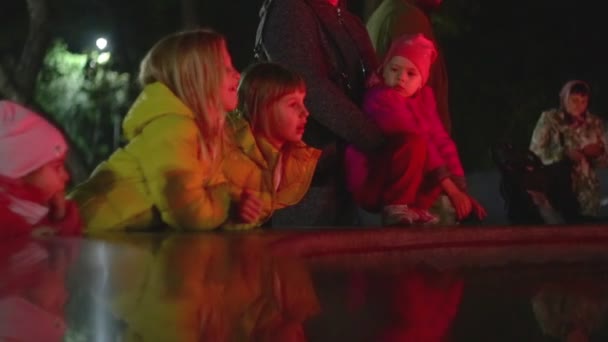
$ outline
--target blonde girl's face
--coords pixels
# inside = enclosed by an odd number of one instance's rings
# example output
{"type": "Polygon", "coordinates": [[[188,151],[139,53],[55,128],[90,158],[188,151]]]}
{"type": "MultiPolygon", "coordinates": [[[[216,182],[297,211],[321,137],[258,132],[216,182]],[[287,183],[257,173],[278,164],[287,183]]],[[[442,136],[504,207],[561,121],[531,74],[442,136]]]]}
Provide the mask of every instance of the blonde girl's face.
{"type": "Polygon", "coordinates": [[[576,117],[580,116],[586,112],[588,105],[588,100],[589,100],[588,96],[580,94],[572,94],[568,96],[566,103],[566,108],[567,112],[576,117]]]}
{"type": "Polygon", "coordinates": [[[393,88],[401,95],[406,98],[408,98],[415,94],[422,86],[422,77],[416,66],[407,58],[400,56],[393,56],[386,64],[383,69],[383,78],[386,85],[393,88]]]}
{"type": "Polygon", "coordinates": [[[271,105],[269,113],[270,115],[269,119],[273,119],[269,128],[269,135],[267,138],[275,147],[279,148],[286,143],[290,142],[293,143],[300,142],[304,133],[309,113],[304,103],[306,92],[297,90],[291,93],[286,94],[271,105]]]}
{"type": "Polygon", "coordinates": [[[223,79],[220,91],[221,103],[223,111],[228,112],[233,111],[237,106],[238,99],[237,94],[237,89],[240,77],[239,72],[233,67],[231,56],[224,45],[222,53],[223,57],[223,67],[222,69],[224,74],[222,79],[223,79]]]}

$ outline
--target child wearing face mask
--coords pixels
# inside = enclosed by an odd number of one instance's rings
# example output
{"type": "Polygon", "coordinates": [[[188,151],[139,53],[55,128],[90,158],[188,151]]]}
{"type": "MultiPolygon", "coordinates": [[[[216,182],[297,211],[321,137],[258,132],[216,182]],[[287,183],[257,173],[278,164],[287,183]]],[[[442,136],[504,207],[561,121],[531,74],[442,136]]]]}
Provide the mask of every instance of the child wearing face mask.
{"type": "Polygon", "coordinates": [[[64,235],[80,234],[81,223],[76,204],[65,199],[65,189],[69,176],[64,166],[68,146],[60,131],[39,115],[19,104],[6,100],[0,102],[0,239],[20,237],[45,233],[64,235]]]}
{"type": "Polygon", "coordinates": [[[389,143],[384,152],[373,155],[366,154],[351,146],[346,153],[347,173],[347,183],[355,199],[362,208],[371,211],[382,211],[383,225],[425,225],[438,223],[438,218],[432,214],[428,210],[442,192],[446,194],[454,208],[458,221],[473,215],[481,220],[486,214],[482,206],[466,192],[464,173],[455,143],[446,132],[438,116],[434,94],[427,84],[430,68],[436,57],[436,50],[432,42],[420,34],[400,36],[392,44],[379,70],[380,80],[367,91],[363,104],[364,110],[389,138],[389,143]]]}
{"type": "Polygon", "coordinates": [[[298,74],[276,63],[265,62],[252,65],[244,72],[238,88],[238,112],[228,118],[229,131],[233,134],[234,147],[224,161],[222,169],[230,185],[233,202],[240,203],[224,225],[225,229],[250,229],[261,225],[269,220],[274,211],[298,203],[307,192],[321,152],[314,148],[307,146],[302,140],[309,113],[304,103],[306,88],[303,78],[298,74]]]}
{"type": "Polygon", "coordinates": [[[589,112],[589,99],[592,91],[586,82],[579,80],[572,80],[565,84],[560,93],[560,106],[542,113],[535,127],[529,148],[547,165],[565,161],[572,163],[572,190],[576,194],[580,206],[581,214],[587,216],[597,216],[599,212],[600,200],[600,187],[595,168],[601,166],[605,167],[608,163],[608,145],[602,120],[589,112]]]}

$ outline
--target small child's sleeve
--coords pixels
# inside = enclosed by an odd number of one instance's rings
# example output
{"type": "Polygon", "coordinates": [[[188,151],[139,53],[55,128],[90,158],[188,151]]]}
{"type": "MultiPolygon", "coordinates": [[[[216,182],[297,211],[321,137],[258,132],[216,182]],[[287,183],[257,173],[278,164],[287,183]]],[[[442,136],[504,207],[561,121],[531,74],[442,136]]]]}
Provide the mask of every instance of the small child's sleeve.
{"type": "Polygon", "coordinates": [[[593,161],[593,165],[597,167],[608,167],[608,140],[606,134],[605,126],[603,120],[599,118],[595,118],[595,122],[594,129],[598,138],[598,142],[602,143],[603,149],[603,153],[595,158],[593,161]]]}
{"type": "Polygon", "coordinates": [[[416,121],[403,104],[403,100],[398,93],[382,86],[378,86],[369,90],[365,97],[363,108],[365,112],[378,126],[382,132],[386,134],[403,133],[407,132],[412,133],[418,133],[420,128],[416,125],[416,121]]]}
{"type": "Polygon", "coordinates": [[[462,189],[467,188],[459,178],[464,179],[464,170],[459,156],[458,149],[454,141],[447,132],[439,116],[437,109],[437,105],[436,98],[433,91],[430,87],[424,87],[421,92],[422,109],[427,111],[425,115],[431,128],[432,135],[430,139],[429,148],[441,161],[457,185],[462,189]]]}

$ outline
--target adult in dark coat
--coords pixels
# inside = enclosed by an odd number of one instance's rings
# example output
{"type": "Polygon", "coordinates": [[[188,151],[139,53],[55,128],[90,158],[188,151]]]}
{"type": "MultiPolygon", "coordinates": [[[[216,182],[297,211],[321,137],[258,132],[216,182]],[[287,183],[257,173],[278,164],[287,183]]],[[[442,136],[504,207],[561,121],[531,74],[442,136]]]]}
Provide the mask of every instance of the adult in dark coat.
{"type": "Polygon", "coordinates": [[[278,212],[273,216],[273,226],[295,226],[352,225],[357,223],[355,207],[345,188],[343,150],[346,143],[353,144],[362,150],[369,151],[380,148],[385,140],[377,127],[370,122],[360,108],[366,80],[377,67],[377,59],[366,29],[362,22],[346,9],[346,4],[341,0],[266,0],[260,12],[260,21],[256,43],[256,53],[259,60],[268,60],[280,63],[302,74],[308,86],[306,103],[311,115],[304,136],[305,143],[324,150],[312,184],[304,199],[297,205],[278,212]]]}

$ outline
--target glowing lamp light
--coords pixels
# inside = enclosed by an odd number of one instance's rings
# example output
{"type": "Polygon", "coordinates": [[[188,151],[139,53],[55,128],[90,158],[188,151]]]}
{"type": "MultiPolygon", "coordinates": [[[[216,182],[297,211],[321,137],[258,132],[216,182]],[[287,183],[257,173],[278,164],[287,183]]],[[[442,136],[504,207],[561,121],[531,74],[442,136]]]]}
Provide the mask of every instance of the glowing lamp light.
{"type": "Polygon", "coordinates": [[[98,38],[96,41],[96,45],[99,50],[104,50],[107,46],[108,42],[107,39],[103,38],[98,38]]]}
{"type": "Polygon", "coordinates": [[[101,52],[97,58],[97,63],[99,64],[103,64],[107,63],[110,59],[111,55],[109,52],[101,52]]]}

